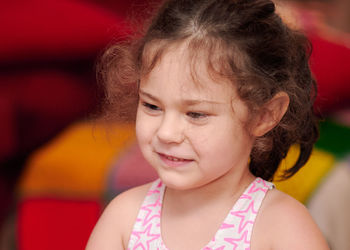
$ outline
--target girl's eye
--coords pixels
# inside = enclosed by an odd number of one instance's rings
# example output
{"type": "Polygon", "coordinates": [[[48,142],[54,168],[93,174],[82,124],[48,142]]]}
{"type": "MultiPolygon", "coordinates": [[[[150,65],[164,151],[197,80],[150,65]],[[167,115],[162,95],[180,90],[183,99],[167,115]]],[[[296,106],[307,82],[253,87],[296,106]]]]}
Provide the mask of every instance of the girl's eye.
{"type": "Polygon", "coordinates": [[[206,118],[208,115],[204,113],[196,112],[187,112],[187,116],[188,116],[193,119],[197,119],[206,118]]]}
{"type": "Polygon", "coordinates": [[[148,109],[152,111],[158,111],[161,109],[157,106],[146,102],[142,102],[142,105],[148,109]]]}

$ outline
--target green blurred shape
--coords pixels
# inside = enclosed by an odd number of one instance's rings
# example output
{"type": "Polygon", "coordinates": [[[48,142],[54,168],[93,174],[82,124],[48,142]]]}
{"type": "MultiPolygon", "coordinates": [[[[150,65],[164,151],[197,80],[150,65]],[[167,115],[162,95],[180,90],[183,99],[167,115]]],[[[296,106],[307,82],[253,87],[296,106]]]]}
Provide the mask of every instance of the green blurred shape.
{"type": "Polygon", "coordinates": [[[345,126],[338,123],[329,119],[320,122],[319,126],[320,132],[320,137],[315,144],[316,148],[324,150],[331,153],[338,159],[344,158],[345,156],[349,155],[350,151],[350,127],[345,126]]]}

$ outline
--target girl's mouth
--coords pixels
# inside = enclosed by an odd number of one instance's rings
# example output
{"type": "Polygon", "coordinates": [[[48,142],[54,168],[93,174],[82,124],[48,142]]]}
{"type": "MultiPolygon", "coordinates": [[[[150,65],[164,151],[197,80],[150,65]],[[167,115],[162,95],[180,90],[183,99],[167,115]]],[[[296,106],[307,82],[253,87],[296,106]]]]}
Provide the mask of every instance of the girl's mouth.
{"type": "Polygon", "coordinates": [[[193,160],[181,158],[176,157],[160,153],[157,154],[161,157],[160,158],[167,166],[172,167],[178,167],[183,166],[188,163],[193,161],[193,160]]]}

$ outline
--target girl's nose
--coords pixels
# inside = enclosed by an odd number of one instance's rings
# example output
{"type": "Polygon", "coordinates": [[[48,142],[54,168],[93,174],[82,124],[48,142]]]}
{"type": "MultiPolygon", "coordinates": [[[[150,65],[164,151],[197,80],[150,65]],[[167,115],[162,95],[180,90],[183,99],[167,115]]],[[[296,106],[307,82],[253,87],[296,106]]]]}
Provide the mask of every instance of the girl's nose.
{"type": "Polygon", "coordinates": [[[160,141],[167,144],[171,143],[175,143],[177,144],[181,143],[184,139],[183,128],[182,124],[179,118],[174,115],[169,114],[165,114],[159,127],[157,132],[157,136],[160,141]]]}

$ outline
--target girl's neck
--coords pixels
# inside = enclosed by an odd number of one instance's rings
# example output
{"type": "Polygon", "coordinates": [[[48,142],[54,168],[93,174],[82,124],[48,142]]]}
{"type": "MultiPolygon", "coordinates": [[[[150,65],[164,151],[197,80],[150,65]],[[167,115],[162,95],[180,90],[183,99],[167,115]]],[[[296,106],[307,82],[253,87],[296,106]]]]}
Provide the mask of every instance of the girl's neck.
{"type": "Polygon", "coordinates": [[[221,178],[201,187],[189,190],[178,190],[166,189],[165,200],[164,202],[174,209],[183,212],[187,210],[192,210],[196,207],[204,207],[219,202],[223,202],[232,203],[233,200],[237,200],[244,191],[255,178],[248,170],[241,174],[236,173],[235,177],[229,174],[221,178]]]}

